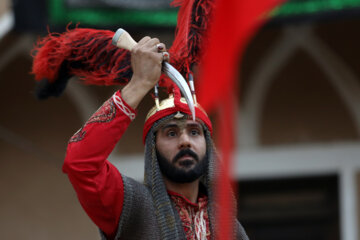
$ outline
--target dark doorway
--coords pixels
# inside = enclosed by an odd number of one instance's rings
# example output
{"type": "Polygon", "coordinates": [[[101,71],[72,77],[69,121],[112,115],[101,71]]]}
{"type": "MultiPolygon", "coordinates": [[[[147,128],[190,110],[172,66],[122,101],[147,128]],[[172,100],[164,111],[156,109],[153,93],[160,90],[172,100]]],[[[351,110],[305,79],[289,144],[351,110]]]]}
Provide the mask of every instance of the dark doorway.
{"type": "Polygon", "coordinates": [[[251,240],[336,240],[340,239],[339,230],[339,211],[338,188],[338,178],[336,175],[326,176],[291,178],[252,180],[240,181],[238,185],[239,189],[238,214],[240,220],[247,232],[251,240]]]}

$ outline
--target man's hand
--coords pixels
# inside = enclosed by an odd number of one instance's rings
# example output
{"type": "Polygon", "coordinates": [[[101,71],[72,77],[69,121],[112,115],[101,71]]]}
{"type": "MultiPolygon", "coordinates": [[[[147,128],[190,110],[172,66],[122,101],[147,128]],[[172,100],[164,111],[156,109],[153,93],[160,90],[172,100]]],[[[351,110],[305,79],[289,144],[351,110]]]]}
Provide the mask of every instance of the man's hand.
{"type": "Polygon", "coordinates": [[[156,38],[145,37],[138,42],[138,44],[131,50],[131,64],[133,72],[133,75],[129,83],[123,88],[121,93],[123,98],[131,107],[135,109],[143,98],[151,88],[153,88],[158,81],[161,75],[161,71],[162,65],[163,60],[168,61],[168,56],[164,57],[162,53],[166,51],[165,45],[156,38]]]}

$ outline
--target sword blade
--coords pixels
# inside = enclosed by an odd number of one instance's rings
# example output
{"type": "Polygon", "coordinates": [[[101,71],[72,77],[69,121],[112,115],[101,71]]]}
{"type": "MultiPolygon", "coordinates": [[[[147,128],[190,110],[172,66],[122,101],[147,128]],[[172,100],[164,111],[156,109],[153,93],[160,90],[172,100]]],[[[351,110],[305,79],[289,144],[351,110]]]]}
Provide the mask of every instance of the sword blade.
{"type": "Polygon", "coordinates": [[[190,89],[186,81],[183,77],[173,66],[166,62],[163,62],[163,64],[162,71],[178,86],[181,92],[185,98],[189,107],[190,111],[191,111],[193,120],[195,121],[195,110],[194,103],[190,89]]]}

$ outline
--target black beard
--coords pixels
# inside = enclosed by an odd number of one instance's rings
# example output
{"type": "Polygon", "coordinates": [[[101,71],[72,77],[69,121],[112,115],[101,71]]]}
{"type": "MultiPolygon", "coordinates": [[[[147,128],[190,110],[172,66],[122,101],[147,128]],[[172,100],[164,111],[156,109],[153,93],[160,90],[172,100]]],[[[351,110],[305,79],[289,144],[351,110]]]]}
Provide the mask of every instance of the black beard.
{"type": "MultiPolygon", "coordinates": [[[[189,149],[185,149],[179,151],[176,155],[171,161],[165,158],[162,154],[157,151],[157,157],[160,169],[160,170],[165,177],[171,181],[177,183],[189,183],[194,181],[201,177],[207,171],[208,165],[208,158],[207,154],[199,162],[199,158],[196,153],[189,149]],[[196,165],[192,169],[188,170],[179,168],[175,166],[176,160],[186,155],[193,157],[196,161],[196,165]]],[[[185,167],[192,164],[192,161],[185,161],[181,164],[185,167]]]]}

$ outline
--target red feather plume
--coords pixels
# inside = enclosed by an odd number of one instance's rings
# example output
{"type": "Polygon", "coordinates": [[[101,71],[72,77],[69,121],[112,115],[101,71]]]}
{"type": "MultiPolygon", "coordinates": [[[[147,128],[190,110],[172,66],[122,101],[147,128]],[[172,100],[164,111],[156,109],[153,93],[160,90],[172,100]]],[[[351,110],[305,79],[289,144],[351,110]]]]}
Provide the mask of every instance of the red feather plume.
{"type": "Polygon", "coordinates": [[[214,0],[174,0],[172,3],[173,6],[180,6],[178,17],[175,39],[169,51],[171,55],[171,62],[185,77],[191,72],[191,68],[194,63],[199,63],[203,52],[204,41],[208,41],[206,32],[211,21],[213,7],[214,5],[214,0]]]}
{"type": "MultiPolygon", "coordinates": [[[[65,87],[66,83],[71,76],[78,76],[85,84],[106,85],[126,84],[130,79],[132,75],[130,60],[130,52],[112,45],[112,39],[114,32],[106,30],[100,30],[84,28],[76,28],[68,31],[61,34],[51,33],[43,39],[38,41],[37,45],[34,49],[35,53],[33,64],[32,71],[37,81],[45,81],[46,83],[39,91],[46,95],[58,95],[52,91],[62,91],[65,87]],[[49,90],[50,85],[50,92],[44,93],[42,92],[49,90]]],[[[43,96],[42,99],[48,96],[43,96]]]]}
{"type": "MultiPolygon", "coordinates": [[[[78,76],[85,84],[106,85],[124,85],[131,79],[132,73],[130,52],[112,45],[112,39],[114,32],[106,30],[102,30],[83,28],[76,28],[60,34],[56,33],[50,33],[43,39],[39,40],[33,51],[35,52],[32,71],[39,84],[36,95],[40,98],[46,98],[50,96],[59,96],[65,88],[68,80],[73,76],[78,76]]],[[[186,78],[191,71],[192,64],[199,63],[203,50],[205,36],[213,6],[213,0],[173,0],[172,6],[180,6],[177,25],[174,42],[169,51],[171,55],[170,62],[186,78]]],[[[168,78],[164,77],[160,82],[160,86],[165,87],[170,91],[173,91],[174,85],[168,78]]]]}

